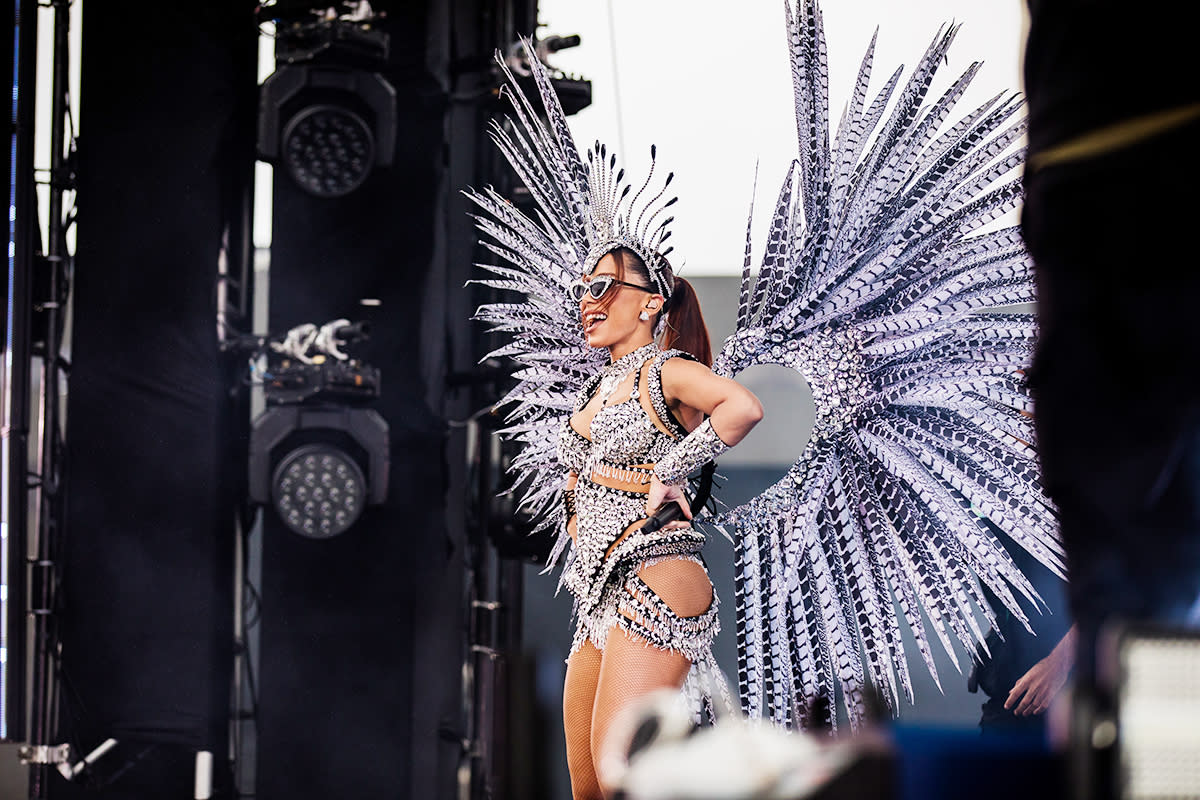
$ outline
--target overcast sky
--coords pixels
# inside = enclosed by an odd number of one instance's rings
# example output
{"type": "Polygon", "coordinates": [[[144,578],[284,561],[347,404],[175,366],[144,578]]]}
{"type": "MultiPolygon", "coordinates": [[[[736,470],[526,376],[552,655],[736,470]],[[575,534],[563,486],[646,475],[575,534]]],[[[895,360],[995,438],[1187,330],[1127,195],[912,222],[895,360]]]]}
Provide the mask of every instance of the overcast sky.
{"type": "MultiPolygon", "coordinates": [[[[593,81],[593,105],[571,119],[581,150],[597,138],[615,147],[624,141],[624,160],[635,177],[645,172],[651,143],[658,144],[660,167],[675,171],[679,202],[672,240],[682,275],[737,274],[741,268],[746,216],[751,201],[756,161],[759,169],[757,221],[763,223],[797,147],[782,0],[750,0],[706,6],[730,10],[716,15],[703,5],[672,0],[540,0],[542,34],[581,34],[582,46],[551,56],[551,64],[593,81]]],[[[831,117],[836,125],[863,55],[877,25],[879,34],[869,94],[874,94],[897,65],[914,65],[943,23],[963,23],[933,91],[946,86],[976,59],[985,63],[951,121],[998,92],[1018,89],[1023,0],[828,0],[822,4],[829,58],[831,117]]]]}

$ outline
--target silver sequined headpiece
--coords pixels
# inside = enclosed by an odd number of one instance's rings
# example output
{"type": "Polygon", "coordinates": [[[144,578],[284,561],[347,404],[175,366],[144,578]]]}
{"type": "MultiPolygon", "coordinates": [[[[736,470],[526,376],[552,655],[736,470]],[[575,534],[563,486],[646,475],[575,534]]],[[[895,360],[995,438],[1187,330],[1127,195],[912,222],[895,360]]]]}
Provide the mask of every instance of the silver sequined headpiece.
{"type": "Polygon", "coordinates": [[[635,253],[647,267],[655,289],[669,300],[673,290],[673,281],[666,258],[674,247],[662,247],[671,234],[669,227],[675,218],[658,219],[679,199],[674,196],[663,200],[675,174],[669,173],[661,188],[652,196],[642,202],[653,181],[657,147],[651,145],[651,164],[646,179],[630,200],[633,185],[625,181],[625,169],[617,170],[617,154],[609,152],[604,144],[596,142],[587,154],[590,197],[591,244],[584,266],[584,274],[590,274],[604,255],[623,247],[635,253]]]}

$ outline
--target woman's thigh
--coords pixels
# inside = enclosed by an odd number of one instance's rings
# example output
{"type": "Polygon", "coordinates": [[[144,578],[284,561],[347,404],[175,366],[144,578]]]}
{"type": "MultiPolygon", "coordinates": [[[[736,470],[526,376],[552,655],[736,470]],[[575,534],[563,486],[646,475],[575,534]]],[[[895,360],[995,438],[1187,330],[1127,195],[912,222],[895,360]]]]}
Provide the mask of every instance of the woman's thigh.
{"type": "Polygon", "coordinates": [[[701,564],[689,559],[665,559],[640,568],[637,574],[648,587],[680,618],[699,616],[710,608],[713,598],[713,587],[706,570],[701,564]]]}

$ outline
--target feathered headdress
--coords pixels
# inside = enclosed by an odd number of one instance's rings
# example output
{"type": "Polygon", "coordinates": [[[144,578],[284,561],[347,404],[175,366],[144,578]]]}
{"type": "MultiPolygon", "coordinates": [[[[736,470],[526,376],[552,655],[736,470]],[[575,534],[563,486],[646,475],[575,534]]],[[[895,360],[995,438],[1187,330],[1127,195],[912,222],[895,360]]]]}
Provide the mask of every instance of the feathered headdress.
{"type": "Polygon", "coordinates": [[[669,298],[673,290],[673,281],[666,257],[674,248],[664,244],[671,234],[669,227],[675,218],[669,217],[659,222],[659,217],[679,199],[675,196],[663,201],[675,173],[670,173],[656,194],[640,202],[653,181],[657,147],[651,146],[651,164],[645,180],[631,200],[632,185],[625,181],[625,169],[616,170],[616,153],[609,154],[605,145],[597,142],[588,153],[588,179],[590,190],[589,207],[593,242],[584,263],[583,274],[589,274],[604,255],[620,247],[631,249],[646,265],[655,287],[665,298],[669,298]]]}

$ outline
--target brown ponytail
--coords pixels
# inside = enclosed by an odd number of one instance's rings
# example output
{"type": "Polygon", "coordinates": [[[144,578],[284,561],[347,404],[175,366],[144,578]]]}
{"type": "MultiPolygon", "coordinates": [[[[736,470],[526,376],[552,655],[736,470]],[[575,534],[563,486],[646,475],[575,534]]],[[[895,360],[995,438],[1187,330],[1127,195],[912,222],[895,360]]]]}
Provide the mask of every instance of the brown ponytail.
{"type": "Polygon", "coordinates": [[[678,349],[688,353],[707,366],[712,366],[712,355],[710,339],[695,290],[687,280],[676,276],[671,298],[666,307],[668,313],[663,339],[663,349],[678,349]]]}
{"type": "MultiPolygon", "coordinates": [[[[661,311],[667,312],[666,324],[662,336],[662,348],[667,349],[679,349],[691,355],[707,366],[712,366],[712,354],[709,334],[701,312],[698,298],[692,285],[683,278],[675,277],[667,264],[667,279],[674,282],[671,297],[661,311]]],[[[617,280],[626,280],[627,273],[638,278],[641,284],[648,287],[653,286],[647,266],[638,255],[626,247],[618,247],[611,251],[617,266],[617,280]]],[[[612,303],[611,299],[603,302],[612,303]]]]}

